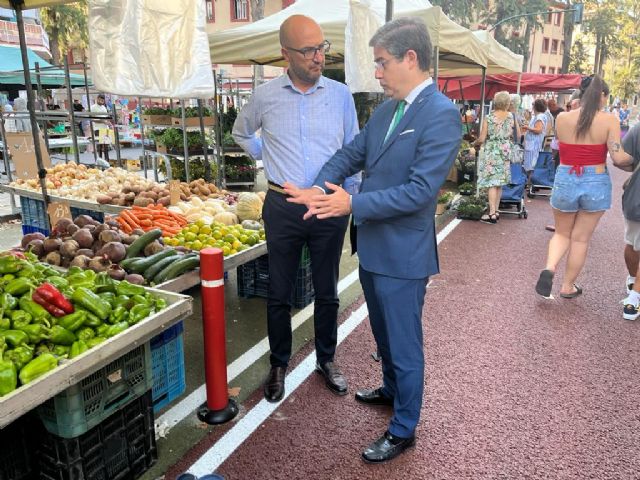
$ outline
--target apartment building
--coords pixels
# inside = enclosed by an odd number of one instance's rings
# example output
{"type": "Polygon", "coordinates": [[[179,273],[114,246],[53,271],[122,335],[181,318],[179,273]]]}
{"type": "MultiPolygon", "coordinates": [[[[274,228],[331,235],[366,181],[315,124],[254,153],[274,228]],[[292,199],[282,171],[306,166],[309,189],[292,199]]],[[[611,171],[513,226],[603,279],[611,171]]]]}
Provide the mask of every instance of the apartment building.
{"type": "MultiPolygon", "coordinates": [[[[25,27],[25,34],[27,45],[44,59],[50,60],[51,56],[48,37],[42,26],[36,9],[32,9],[23,11],[25,27]]],[[[0,45],[19,48],[18,30],[14,10],[6,8],[0,8],[0,45]]]]}
{"type": "MultiPolygon", "coordinates": [[[[564,35],[563,28],[565,15],[572,15],[573,12],[551,12],[544,15],[541,21],[543,28],[532,33],[529,43],[529,56],[527,68],[527,72],[553,74],[562,73],[562,60],[564,53],[564,35]]],[[[554,2],[551,7],[554,10],[564,10],[567,6],[561,2],[554,2]]]]}
{"type": "MultiPolygon", "coordinates": [[[[207,25],[207,31],[210,33],[228,29],[251,23],[251,0],[204,0],[206,5],[207,25]]],[[[240,65],[230,65],[214,64],[213,68],[223,77],[223,86],[227,89],[234,89],[238,87],[242,90],[251,90],[253,71],[252,66],[240,65]]],[[[296,0],[265,0],[264,17],[271,15],[293,4],[296,0]]],[[[282,72],[282,68],[264,66],[264,76],[265,80],[279,76],[282,72]]]]}

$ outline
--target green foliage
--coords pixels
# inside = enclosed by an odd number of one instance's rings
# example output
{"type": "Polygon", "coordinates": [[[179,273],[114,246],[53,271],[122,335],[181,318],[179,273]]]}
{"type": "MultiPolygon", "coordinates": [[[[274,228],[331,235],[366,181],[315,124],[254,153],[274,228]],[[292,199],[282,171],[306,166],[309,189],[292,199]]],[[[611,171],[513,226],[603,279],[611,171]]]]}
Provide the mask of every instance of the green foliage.
{"type": "Polygon", "coordinates": [[[457,208],[458,217],[479,220],[486,208],[486,199],[481,196],[470,196],[463,199],[458,203],[457,208]]]}
{"type": "Polygon", "coordinates": [[[572,73],[585,74],[589,73],[592,69],[588,62],[588,53],[586,48],[582,39],[578,38],[573,42],[570,61],[567,73],[572,73]]]}
{"type": "MultiPolygon", "coordinates": [[[[495,39],[518,54],[528,54],[529,32],[542,27],[542,16],[537,16],[531,15],[517,18],[503,22],[495,28],[495,39]],[[523,37],[517,37],[506,34],[512,29],[519,30],[523,25],[528,25],[527,32],[523,37]]],[[[500,0],[495,2],[491,2],[484,20],[489,26],[495,25],[510,17],[527,13],[543,12],[549,8],[550,2],[546,0],[529,0],[525,3],[520,0],[500,0]]]]}
{"type": "Polygon", "coordinates": [[[86,49],[88,45],[88,15],[87,0],[79,0],[73,3],[49,7],[40,8],[40,15],[43,27],[49,37],[51,51],[54,64],[60,64],[62,56],[66,54],[72,48],[77,48],[86,49]]]}
{"type": "Polygon", "coordinates": [[[474,172],[476,167],[475,150],[468,141],[464,140],[460,144],[459,152],[456,158],[455,164],[456,168],[464,173],[474,172]]]}
{"type": "MultiPolygon", "coordinates": [[[[190,180],[205,178],[205,168],[204,159],[189,159],[189,168],[190,180]]],[[[185,165],[183,159],[170,158],[171,171],[172,175],[172,179],[178,179],[181,181],[186,181],[185,165]]],[[[211,178],[214,179],[217,177],[217,164],[209,157],[209,163],[211,170],[211,178]]],[[[161,173],[166,176],[167,174],[165,161],[159,161],[158,170],[161,173]]]]}
{"type": "Polygon", "coordinates": [[[470,182],[466,182],[459,185],[458,189],[460,193],[464,193],[467,194],[471,193],[475,191],[475,185],[470,182]]]}
{"type": "Polygon", "coordinates": [[[482,0],[432,0],[432,5],[441,7],[444,14],[457,23],[468,28],[472,22],[473,23],[476,12],[485,8],[485,2],[482,0]]]}
{"type": "MultiPolygon", "coordinates": [[[[230,107],[227,112],[222,113],[221,117],[222,131],[226,134],[231,132],[233,128],[234,123],[237,117],[237,111],[234,107],[230,107]]],[[[225,144],[223,140],[223,145],[225,144]]]]}
{"type": "Polygon", "coordinates": [[[442,204],[447,204],[453,199],[454,195],[454,193],[450,191],[445,191],[441,190],[437,199],[437,203],[442,204]]]}
{"type": "Polygon", "coordinates": [[[143,110],[143,115],[171,115],[172,113],[172,109],[168,108],[154,107],[148,107],[143,110]]]}
{"type": "MultiPolygon", "coordinates": [[[[155,134],[156,142],[163,144],[169,149],[174,149],[183,150],[183,134],[181,129],[175,128],[167,128],[160,134],[155,134]]],[[[204,140],[200,132],[194,131],[189,131],[187,134],[187,142],[189,148],[199,147],[203,147],[204,140]]]]}
{"type": "MultiPolygon", "coordinates": [[[[185,118],[194,118],[199,116],[199,111],[198,107],[185,107],[185,118]]],[[[169,113],[174,117],[181,118],[182,112],[181,114],[181,109],[182,108],[178,107],[171,110],[169,108],[169,113]]],[[[212,111],[207,107],[203,105],[202,111],[203,109],[203,117],[207,117],[212,116],[212,111]]]]}

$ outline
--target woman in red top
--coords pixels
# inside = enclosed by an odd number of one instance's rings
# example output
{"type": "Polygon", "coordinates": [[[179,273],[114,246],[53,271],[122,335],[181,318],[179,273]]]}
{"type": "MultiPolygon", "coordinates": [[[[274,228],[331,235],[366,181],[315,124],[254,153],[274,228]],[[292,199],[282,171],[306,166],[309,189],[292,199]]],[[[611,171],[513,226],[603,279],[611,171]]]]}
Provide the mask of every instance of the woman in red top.
{"type": "Polygon", "coordinates": [[[631,163],[631,157],[624,152],[620,143],[620,127],[618,119],[611,114],[602,111],[608,100],[609,88],[599,76],[583,77],[580,90],[580,107],[558,115],[556,123],[556,134],[559,141],[560,163],[556,173],[551,201],[555,222],[555,232],[549,243],[545,270],[541,271],[536,287],[536,292],[543,297],[550,297],[556,267],[563,257],[568,254],[564,278],[560,290],[560,296],[564,298],[575,298],[583,292],[575,282],[584,265],[590,239],[601,217],[611,207],[611,182],[605,165],[608,152],[616,166],[623,166],[631,163]]]}

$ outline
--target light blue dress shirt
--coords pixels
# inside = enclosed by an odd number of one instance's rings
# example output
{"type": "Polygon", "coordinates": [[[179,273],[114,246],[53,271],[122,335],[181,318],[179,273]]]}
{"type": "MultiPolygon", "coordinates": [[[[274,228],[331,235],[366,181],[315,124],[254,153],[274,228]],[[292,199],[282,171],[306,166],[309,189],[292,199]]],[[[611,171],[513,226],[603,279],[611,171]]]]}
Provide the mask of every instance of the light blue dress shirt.
{"type": "MultiPolygon", "coordinates": [[[[248,102],[241,110],[234,124],[232,133],[236,142],[253,158],[262,160],[267,180],[280,185],[288,181],[302,188],[310,187],[321,168],[336,151],[349,143],[359,131],[354,101],[346,85],[321,76],[316,85],[304,93],[293,85],[289,77],[285,74],[258,87],[248,102]]],[[[345,180],[343,188],[350,193],[358,193],[361,175],[357,174],[345,180]]]]}

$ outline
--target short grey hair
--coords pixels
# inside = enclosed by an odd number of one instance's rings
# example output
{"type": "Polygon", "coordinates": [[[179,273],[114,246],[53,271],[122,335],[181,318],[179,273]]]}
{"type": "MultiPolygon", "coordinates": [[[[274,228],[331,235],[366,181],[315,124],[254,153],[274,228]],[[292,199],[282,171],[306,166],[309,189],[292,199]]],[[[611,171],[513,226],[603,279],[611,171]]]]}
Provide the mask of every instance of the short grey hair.
{"type": "Polygon", "coordinates": [[[515,108],[518,109],[520,108],[522,102],[521,97],[520,95],[516,94],[510,94],[510,104],[514,105],[515,108]]]}
{"type": "Polygon", "coordinates": [[[369,46],[383,48],[389,52],[396,59],[401,60],[409,50],[415,50],[417,57],[420,69],[425,72],[429,71],[431,65],[432,47],[431,41],[425,24],[421,19],[412,17],[401,17],[387,23],[378,29],[369,42],[369,46]]]}
{"type": "Polygon", "coordinates": [[[501,91],[496,93],[493,100],[494,106],[496,110],[507,110],[511,101],[511,97],[507,91],[501,91]]]}

